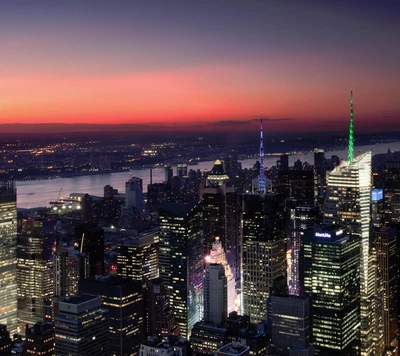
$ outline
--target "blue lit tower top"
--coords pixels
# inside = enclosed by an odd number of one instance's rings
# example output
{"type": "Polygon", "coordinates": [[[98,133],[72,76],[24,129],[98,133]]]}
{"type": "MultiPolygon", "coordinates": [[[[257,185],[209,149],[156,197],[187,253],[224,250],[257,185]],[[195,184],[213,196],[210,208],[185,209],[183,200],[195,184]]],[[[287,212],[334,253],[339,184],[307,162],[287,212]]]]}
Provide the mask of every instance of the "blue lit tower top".
{"type": "Polygon", "coordinates": [[[265,178],[264,159],[264,154],[263,137],[263,133],[262,118],[261,116],[260,123],[260,168],[258,180],[258,190],[260,194],[265,194],[265,178]]]}
{"type": "Polygon", "coordinates": [[[348,153],[348,159],[349,163],[352,163],[353,162],[354,152],[353,154],[354,148],[354,122],[353,103],[353,94],[351,89],[350,102],[350,119],[349,134],[348,153]]]}

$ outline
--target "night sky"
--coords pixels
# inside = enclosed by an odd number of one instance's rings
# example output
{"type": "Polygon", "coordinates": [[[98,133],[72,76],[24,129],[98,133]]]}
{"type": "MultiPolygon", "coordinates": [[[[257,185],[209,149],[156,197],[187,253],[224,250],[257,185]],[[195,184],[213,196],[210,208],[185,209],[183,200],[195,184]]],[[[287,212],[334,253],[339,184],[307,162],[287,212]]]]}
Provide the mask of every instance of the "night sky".
{"type": "Polygon", "coordinates": [[[350,88],[354,91],[356,130],[387,130],[400,127],[400,1],[357,1],[183,0],[116,0],[20,1],[0,2],[0,123],[53,123],[122,124],[158,125],[194,129],[253,129],[258,126],[254,120],[262,112],[269,131],[277,131],[346,129],[349,118],[349,102],[350,88]]]}

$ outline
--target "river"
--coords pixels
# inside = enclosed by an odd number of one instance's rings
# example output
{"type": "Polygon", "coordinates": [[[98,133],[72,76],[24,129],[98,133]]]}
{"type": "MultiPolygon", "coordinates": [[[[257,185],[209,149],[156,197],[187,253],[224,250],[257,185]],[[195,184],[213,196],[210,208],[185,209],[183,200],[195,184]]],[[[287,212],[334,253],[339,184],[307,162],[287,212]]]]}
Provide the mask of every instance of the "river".
{"type": "MultiPolygon", "coordinates": [[[[105,185],[111,185],[121,193],[125,190],[125,182],[129,179],[131,175],[143,179],[143,187],[146,192],[147,186],[150,182],[150,169],[138,169],[127,172],[121,172],[115,173],[83,176],[33,181],[17,181],[17,207],[22,208],[44,207],[48,206],[50,201],[56,201],[62,187],[61,197],[67,197],[72,193],[88,193],[92,195],[103,196],[103,190],[105,185]]],[[[354,147],[356,154],[372,149],[373,154],[386,153],[389,148],[393,151],[400,151],[400,142],[391,142],[372,145],[354,147]]],[[[291,166],[297,159],[313,164],[313,152],[305,155],[293,155],[289,157],[289,162],[291,166]]],[[[155,168],[153,171],[153,183],[159,183],[164,181],[165,174],[163,168],[155,168]]],[[[205,161],[193,166],[189,166],[190,169],[210,170],[213,165],[213,161],[205,161]]],[[[327,158],[336,155],[343,160],[347,155],[347,150],[325,152],[327,158]]],[[[266,156],[264,160],[265,167],[270,167],[276,165],[277,157],[270,157],[266,156]]],[[[247,159],[241,161],[243,168],[252,168],[257,159],[247,159]]]]}

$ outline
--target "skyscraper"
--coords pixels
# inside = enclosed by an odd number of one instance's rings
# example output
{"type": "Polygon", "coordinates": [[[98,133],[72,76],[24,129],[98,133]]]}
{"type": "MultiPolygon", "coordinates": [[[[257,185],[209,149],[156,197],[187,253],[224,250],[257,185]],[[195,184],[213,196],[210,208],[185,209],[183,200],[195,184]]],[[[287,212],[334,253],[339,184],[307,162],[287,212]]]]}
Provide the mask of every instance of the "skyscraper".
{"type": "Polygon", "coordinates": [[[180,329],[181,335],[185,338],[189,337],[194,324],[202,318],[203,314],[203,241],[201,225],[202,214],[201,207],[198,201],[184,203],[172,203],[166,202],[161,205],[159,212],[160,240],[159,249],[159,261],[160,271],[159,275],[168,287],[170,294],[170,302],[180,329]]]}
{"type": "Polygon", "coordinates": [[[9,331],[7,329],[6,325],[2,324],[0,324],[0,355],[2,355],[7,356],[11,354],[11,348],[12,344],[9,331]]]}
{"type": "Polygon", "coordinates": [[[173,311],[170,305],[167,288],[161,278],[151,280],[147,280],[145,286],[146,286],[145,295],[145,308],[146,312],[145,319],[146,324],[145,329],[146,335],[160,337],[164,337],[172,335],[178,337],[180,336],[180,330],[176,322],[176,319],[173,311]]]}
{"type": "Polygon", "coordinates": [[[384,219],[384,209],[383,190],[381,189],[372,189],[371,210],[371,216],[373,225],[375,229],[379,229],[379,228],[383,227],[384,219]]]}
{"type": "Polygon", "coordinates": [[[242,268],[243,272],[242,297],[244,314],[249,315],[252,323],[257,323],[267,319],[267,301],[271,293],[273,285],[273,281],[278,278],[286,278],[286,244],[285,219],[283,209],[283,196],[274,194],[263,194],[257,195],[245,194],[243,197],[242,217],[243,263],[242,268]]]}
{"type": "Polygon", "coordinates": [[[316,201],[317,193],[317,187],[316,176],[315,171],[313,166],[306,166],[299,170],[294,170],[278,171],[278,191],[283,194],[288,198],[295,198],[300,200],[303,204],[307,204],[314,205],[316,201]]]}
{"type": "Polygon", "coordinates": [[[42,322],[49,319],[51,315],[47,315],[47,310],[46,305],[50,305],[53,292],[52,257],[52,252],[55,242],[55,234],[48,235],[44,234],[44,225],[42,221],[29,220],[22,220],[22,233],[21,242],[17,247],[17,279],[18,301],[18,320],[21,331],[24,330],[26,324],[32,326],[37,322],[42,322]]]}
{"type": "Polygon", "coordinates": [[[238,196],[234,188],[229,182],[229,178],[224,171],[223,164],[217,159],[209,175],[201,197],[203,201],[203,225],[204,247],[204,253],[208,254],[212,247],[217,237],[226,254],[227,261],[231,268],[235,279],[238,279],[239,255],[238,247],[239,227],[238,196]]]}
{"type": "Polygon", "coordinates": [[[126,208],[130,209],[131,208],[143,209],[144,207],[143,194],[143,183],[142,179],[136,177],[132,177],[126,182],[125,187],[125,204],[126,208]]]}
{"type": "Polygon", "coordinates": [[[361,240],[360,278],[361,318],[361,352],[363,356],[367,356],[373,353],[375,333],[374,316],[375,279],[371,258],[370,230],[371,182],[371,166],[372,156],[370,151],[353,158],[354,143],[353,104],[352,91],[351,93],[351,104],[348,157],[348,161],[343,161],[330,172],[327,181],[326,197],[324,208],[324,224],[340,224],[348,227],[349,233],[360,236],[361,240]]]}
{"type": "Polygon", "coordinates": [[[306,229],[311,227],[319,222],[319,213],[318,208],[310,205],[308,206],[300,206],[290,209],[290,234],[288,244],[288,283],[289,293],[293,295],[303,295],[304,291],[304,253],[303,244],[304,232],[306,229]]]}
{"type": "Polygon", "coordinates": [[[5,324],[11,335],[17,332],[17,291],[16,268],[17,225],[16,193],[16,189],[13,182],[4,182],[0,184],[0,274],[0,324],[5,324]]]}
{"type": "Polygon", "coordinates": [[[321,168],[322,164],[325,159],[325,154],[323,149],[316,148],[315,150],[314,148],[314,165],[317,170],[317,171],[321,168]]]}
{"type": "Polygon", "coordinates": [[[213,244],[212,243],[212,248],[208,255],[205,256],[205,262],[208,264],[221,264],[224,268],[225,272],[225,276],[227,280],[227,310],[228,314],[236,310],[236,285],[235,280],[230,267],[228,263],[227,264],[227,259],[224,250],[220,241],[217,238],[213,244]]]}
{"type": "Polygon", "coordinates": [[[311,299],[312,305],[312,333],[313,343],[323,356],[335,352],[339,355],[351,354],[352,346],[358,335],[360,292],[359,284],[360,236],[348,235],[345,229],[339,226],[335,227],[333,225],[306,230],[304,242],[304,262],[305,276],[304,280],[305,292],[311,299]]]}
{"type": "Polygon", "coordinates": [[[389,161],[385,163],[384,198],[385,219],[387,223],[392,221],[392,200],[395,196],[400,195],[400,162],[393,161],[389,161]]]}
{"type": "Polygon", "coordinates": [[[117,245],[117,272],[119,276],[136,280],[145,280],[157,278],[159,273],[158,258],[158,251],[159,231],[157,230],[145,232],[137,236],[124,239],[117,245]]]}
{"type": "Polygon", "coordinates": [[[101,298],[93,295],[83,294],[72,297],[68,297],[59,303],[59,314],[55,319],[55,354],[59,356],[80,355],[110,356],[109,341],[109,326],[108,311],[101,308],[101,298]]]}
{"type": "Polygon", "coordinates": [[[225,165],[225,169],[227,174],[231,180],[234,180],[236,178],[238,171],[238,158],[236,154],[230,154],[226,156],[224,161],[225,165]]]}
{"type": "Polygon", "coordinates": [[[89,277],[95,277],[96,274],[104,274],[104,230],[100,227],[96,225],[92,224],[81,224],[75,228],[75,248],[81,252],[89,256],[89,277]]]}
{"type": "Polygon", "coordinates": [[[109,342],[111,355],[125,356],[138,355],[139,346],[144,337],[143,292],[142,285],[142,281],[136,281],[116,276],[98,276],[95,278],[91,278],[83,280],[79,283],[79,293],[97,295],[101,297],[101,304],[103,308],[108,310],[109,320],[109,333],[110,337],[109,342]]]}
{"type": "Polygon", "coordinates": [[[89,265],[88,256],[74,249],[72,246],[68,248],[58,244],[55,252],[53,255],[53,295],[59,297],[65,297],[74,296],[78,291],[78,284],[80,279],[87,278],[89,273],[89,265]]]}
{"type": "Polygon", "coordinates": [[[396,255],[397,244],[396,237],[396,230],[389,228],[382,228],[381,230],[375,232],[375,243],[377,255],[377,260],[384,292],[383,305],[384,321],[383,319],[384,330],[385,346],[390,347],[392,343],[396,338],[397,334],[397,304],[398,294],[397,273],[398,263],[396,255]]]}
{"type": "Polygon", "coordinates": [[[291,349],[296,348],[302,351],[302,355],[307,356],[314,354],[314,348],[310,347],[311,335],[311,319],[310,302],[309,297],[285,296],[277,296],[273,295],[271,298],[271,313],[270,317],[271,321],[272,329],[271,337],[274,350],[280,355],[291,355],[291,349]]]}
{"type": "Polygon", "coordinates": [[[223,323],[227,316],[228,305],[227,296],[227,280],[225,274],[225,270],[223,264],[216,264],[207,264],[205,269],[204,284],[204,321],[219,325],[223,323]]]}
{"type": "Polygon", "coordinates": [[[348,227],[349,233],[357,235],[361,237],[361,263],[360,267],[361,277],[360,281],[361,285],[361,338],[363,355],[368,355],[372,353],[373,347],[373,335],[374,331],[373,320],[373,312],[372,299],[374,295],[374,277],[370,272],[370,215],[371,193],[371,152],[367,152],[354,158],[352,164],[348,161],[344,161],[329,174],[327,182],[327,190],[324,211],[324,223],[328,225],[338,223],[348,227]]]}
{"type": "Polygon", "coordinates": [[[50,356],[55,355],[54,342],[55,337],[54,334],[54,326],[50,321],[45,323],[37,323],[31,327],[26,327],[25,335],[26,339],[24,345],[25,354],[35,356],[50,356]]]}

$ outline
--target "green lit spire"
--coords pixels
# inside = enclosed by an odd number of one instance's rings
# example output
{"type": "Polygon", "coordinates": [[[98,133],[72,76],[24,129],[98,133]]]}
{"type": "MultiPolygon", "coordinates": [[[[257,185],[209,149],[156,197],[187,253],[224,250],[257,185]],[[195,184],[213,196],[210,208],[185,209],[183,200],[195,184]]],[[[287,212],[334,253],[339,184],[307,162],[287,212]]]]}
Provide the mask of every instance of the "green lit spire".
{"type": "Polygon", "coordinates": [[[353,94],[351,89],[350,102],[350,119],[349,134],[348,153],[348,160],[351,164],[353,161],[354,141],[354,122],[353,103],[353,94]]]}

